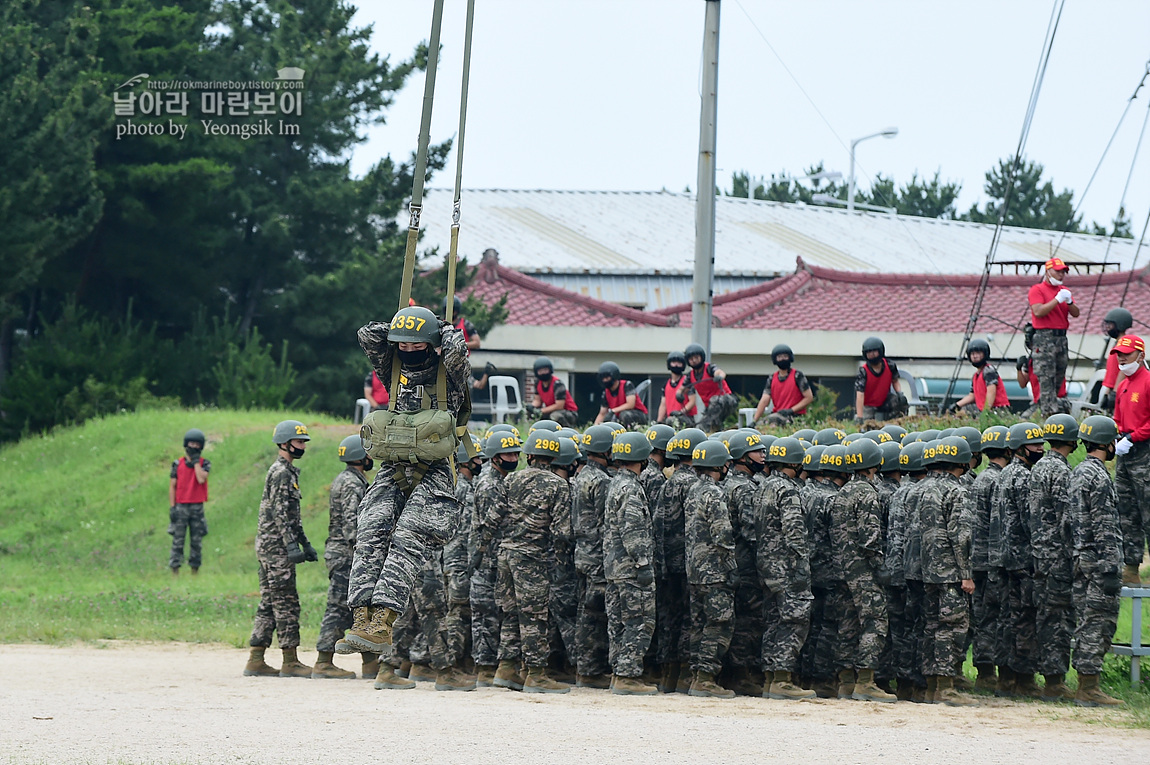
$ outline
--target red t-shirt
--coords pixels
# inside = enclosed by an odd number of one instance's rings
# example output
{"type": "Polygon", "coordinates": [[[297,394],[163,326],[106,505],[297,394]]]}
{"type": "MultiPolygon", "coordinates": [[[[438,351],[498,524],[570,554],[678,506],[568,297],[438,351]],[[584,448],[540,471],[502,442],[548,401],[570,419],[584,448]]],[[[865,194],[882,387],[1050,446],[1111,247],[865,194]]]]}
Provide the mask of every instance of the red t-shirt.
{"type": "Polygon", "coordinates": [[[1119,364],[1118,358],[1116,354],[1108,354],[1107,358],[1106,371],[1103,382],[1104,387],[1114,390],[1120,373],[1118,368],[1119,364]]]}
{"type": "Polygon", "coordinates": [[[1150,440],[1150,372],[1140,366],[1136,372],[1118,384],[1114,415],[1119,432],[1127,434],[1131,441],[1138,442],[1150,440]]]}
{"type": "MultiPolygon", "coordinates": [[[[1035,329],[1069,329],[1069,303],[1058,303],[1049,313],[1041,317],[1034,315],[1032,309],[1032,318],[1031,322],[1035,329]]],[[[1030,305],[1043,304],[1051,301],[1063,287],[1055,287],[1045,280],[1031,287],[1028,293],[1028,301],[1030,305]]]]}

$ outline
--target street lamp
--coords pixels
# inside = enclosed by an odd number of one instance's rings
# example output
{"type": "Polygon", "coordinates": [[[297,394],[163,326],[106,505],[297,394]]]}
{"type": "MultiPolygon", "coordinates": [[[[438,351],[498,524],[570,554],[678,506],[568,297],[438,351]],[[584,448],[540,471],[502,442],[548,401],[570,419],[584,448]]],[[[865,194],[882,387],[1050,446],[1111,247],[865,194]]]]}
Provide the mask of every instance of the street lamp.
{"type": "Polygon", "coordinates": [[[869,139],[881,136],[889,139],[897,136],[899,131],[897,127],[890,127],[883,130],[851,141],[850,146],[850,170],[848,182],[847,207],[847,212],[853,212],[855,205],[854,201],[855,183],[855,147],[860,143],[869,139]]]}
{"type": "MultiPolygon", "coordinates": [[[[831,205],[848,205],[847,201],[827,194],[814,194],[810,200],[816,204],[831,205]]],[[[880,206],[863,203],[856,203],[854,206],[862,209],[888,213],[892,215],[897,213],[897,208],[880,206]]]]}
{"type": "Polygon", "coordinates": [[[769,179],[772,184],[777,183],[783,183],[796,182],[804,180],[809,180],[813,181],[822,180],[834,181],[842,178],[842,173],[838,171],[828,171],[824,170],[811,174],[800,176],[789,176],[775,177],[773,176],[769,179]]]}

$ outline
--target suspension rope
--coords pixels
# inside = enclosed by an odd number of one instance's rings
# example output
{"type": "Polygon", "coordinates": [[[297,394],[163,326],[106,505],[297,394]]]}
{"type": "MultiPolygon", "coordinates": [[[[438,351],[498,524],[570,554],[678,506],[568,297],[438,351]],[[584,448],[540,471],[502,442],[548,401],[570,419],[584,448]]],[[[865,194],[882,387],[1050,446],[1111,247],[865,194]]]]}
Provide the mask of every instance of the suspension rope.
{"type": "Polygon", "coordinates": [[[449,323],[453,323],[458,246],[458,238],[460,221],[463,157],[465,134],[474,12],[474,0],[468,0],[467,8],[461,93],[454,193],[448,264],[448,278],[445,305],[445,320],[449,323]]]}

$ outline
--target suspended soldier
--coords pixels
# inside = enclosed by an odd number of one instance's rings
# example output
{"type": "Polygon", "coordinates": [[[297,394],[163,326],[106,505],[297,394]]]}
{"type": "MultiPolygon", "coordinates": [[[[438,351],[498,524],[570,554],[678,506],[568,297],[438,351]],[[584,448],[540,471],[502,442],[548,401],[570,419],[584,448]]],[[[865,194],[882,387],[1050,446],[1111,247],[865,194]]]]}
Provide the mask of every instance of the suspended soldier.
{"type": "Polygon", "coordinates": [[[860,424],[867,419],[890,419],[905,415],[908,410],[907,398],[901,393],[900,376],[896,365],[885,357],[885,346],[882,340],[876,337],[868,337],[862,344],[863,361],[855,380],[855,423],[860,424]]]}
{"type": "Polygon", "coordinates": [[[706,432],[711,433],[719,430],[726,419],[735,414],[738,405],[737,398],[732,393],[726,381],[726,373],[714,364],[707,361],[705,349],[699,344],[693,343],[688,345],[684,352],[689,369],[686,375],[687,381],[685,386],[676,394],[680,402],[686,403],[688,397],[694,395],[703,409],[702,416],[698,423],[698,427],[706,432]]]}
{"type": "Polygon", "coordinates": [[[1069,327],[1069,317],[1079,317],[1080,309],[1073,301],[1072,293],[1063,283],[1069,268],[1060,258],[1054,257],[1045,262],[1043,280],[1028,290],[1028,302],[1032,316],[1031,322],[1034,328],[1034,343],[1033,362],[1040,389],[1040,408],[1044,418],[1059,412],[1057,393],[1060,379],[1064,379],[1068,362],[1068,348],[1066,334],[1069,327]]]}
{"type": "Polygon", "coordinates": [[[311,677],[312,669],[298,660],[300,604],[296,585],[295,566],[306,561],[318,561],[318,554],[307,539],[302,526],[300,505],[299,470],[293,463],[303,457],[310,437],[304,424],[295,420],[286,420],[276,424],[272,439],[278,449],[278,457],[268,471],[260,504],[256,540],[260,597],[250,640],[251,653],[243,674],[247,676],[311,677]],[[278,671],[265,663],[264,655],[276,633],[283,656],[282,666],[278,671]]]}
{"type": "Polygon", "coordinates": [[[657,422],[680,429],[692,426],[695,420],[696,408],[693,401],[685,403],[687,396],[678,397],[679,392],[685,389],[687,382],[685,375],[686,359],[682,351],[672,351],[667,354],[666,365],[669,372],[669,379],[665,384],[657,415],[657,422]]]}
{"type": "Polygon", "coordinates": [[[638,396],[634,384],[621,378],[621,371],[616,363],[608,361],[600,365],[598,375],[603,391],[603,403],[594,424],[599,424],[609,421],[617,422],[626,428],[636,425],[645,424],[648,420],[648,411],[646,406],[638,396]]]}
{"type": "Polygon", "coordinates": [[[1150,373],[1145,366],[1145,345],[1142,339],[1131,334],[1121,338],[1110,353],[1118,359],[1120,372],[1127,377],[1118,384],[1115,401],[1114,418],[1121,437],[1116,446],[1117,463],[1115,481],[1122,523],[1124,558],[1123,583],[1137,588],[1141,583],[1139,569],[1150,533],[1150,373]]]}
{"type": "Polygon", "coordinates": [[[539,411],[540,415],[548,418],[563,426],[574,427],[578,417],[578,407],[573,396],[569,393],[564,384],[555,378],[553,365],[549,357],[539,357],[534,361],[533,372],[535,380],[532,406],[539,411]]]}
{"type": "Polygon", "coordinates": [[[363,432],[367,453],[381,461],[376,477],[361,504],[349,593],[354,623],[347,636],[337,644],[337,652],[382,651],[390,642],[393,623],[405,608],[417,574],[425,561],[451,537],[461,519],[451,461],[469,415],[469,362],[462,332],[436,319],[426,308],[408,307],[397,312],[390,323],[371,322],[359,330],[359,341],[381,380],[389,381],[389,409],[372,413],[365,421],[363,432]],[[436,438],[424,440],[417,436],[421,428],[435,432],[436,438]]]}
{"type": "Polygon", "coordinates": [[[185,456],[172,463],[170,473],[170,521],[168,533],[173,536],[169,564],[172,574],[177,576],[183,561],[185,535],[189,542],[188,562],[193,575],[197,574],[202,562],[202,539],[208,532],[203,505],[208,499],[208,476],[211,468],[210,461],[201,457],[207,438],[200,429],[190,429],[185,434],[183,440],[185,456]]]}
{"type": "Polygon", "coordinates": [[[606,689],[610,687],[608,628],[606,609],[606,580],[604,572],[603,526],[609,482],[608,461],[615,433],[608,425],[593,425],[583,435],[582,449],[587,459],[586,465],[576,476],[572,484],[572,519],[576,543],[575,560],[578,577],[578,606],[576,630],[577,660],[577,687],[606,689]]]}
{"type": "MultiPolygon", "coordinates": [[[[343,670],[333,664],[335,644],[352,624],[352,614],[346,603],[354,547],[356,542],[356,525],[359,506],[368,486],[368,480],[365,473],[373,469],[373,462],[363,449],[361,437],[357,434],[343,438],[337,449],[338,459],[346,465],[331,483],[329,505],[329,531],[324,550],[324,556],[329,582],[326,607],[316,645],[318,656],[311,678],[355,678],[355,672],[343,670]]],[[[375,679],[379,669],[379,654],[363,652],[362,657],[362,671],[364,679],[375,679]]]]}
{"type": "Polygon", "coordinates": [[[784,344],[779,344],[774,347],[771,353],[772,360],[779,370],[768,378],[761,397],[756,407],[753,421],[758,422],[767,408],[773,403],[772,413],[768,416],[768,424],[775,426],[785,426],[791,423],[795,417],[806,414],[807,406],[814,401],[814,393],[805,375],[800,370],[792,370],[794,355],[790,347],[784,344]]]}

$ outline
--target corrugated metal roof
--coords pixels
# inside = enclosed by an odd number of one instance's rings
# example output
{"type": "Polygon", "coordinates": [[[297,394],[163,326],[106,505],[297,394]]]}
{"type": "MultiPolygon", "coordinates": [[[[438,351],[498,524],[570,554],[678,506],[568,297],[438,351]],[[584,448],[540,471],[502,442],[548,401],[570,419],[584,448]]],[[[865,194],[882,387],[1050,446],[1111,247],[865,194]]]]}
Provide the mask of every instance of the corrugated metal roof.
{"type": "MultiPolygon", "coordinates": [[[[546,283],[600,300],[648,310],[656,310],[691,301],[693,284],[692,275],[658,274],[620,274],[537,272],[530,274],[546,283]]],[[[715,276],[713,283],[713,294],[718,296],[755,286],[766,280],[760,277],[726,276],[715,276]]]]}
{"type": "MultiPolygon", "coordinates": [[[[619,192],[516,190],[464,190],[459,252],[476,264],[484,250],[494,247],[504,265],[525,273],[686,274],[693,273],[695,196],[668,192],[619,192]]],[[[964,274],[980,274],[993,234],[992,225],[834,209],[823,207],[721,197],[717,198],[715,274],[772,277],[792,273],[796,256],[815,266],[853,271],[964,274]]],[[[1058,254],[1069,263],[1109,261],[1128,271],[1136,251],[1134,240],[1116,239],[1109,246],[1106,237],[1066,234],[1058,254]]],[[[1049,256],[1062,235],[1053,231],[1006,228],[999,251],[999,260],[1042,260],[1049,256]]],[[[432,189],[425,195],[422,248],[438,246],[441,255],[448,249],[452,201],[451,190],[432,189]]]]}

